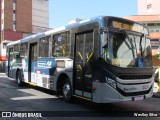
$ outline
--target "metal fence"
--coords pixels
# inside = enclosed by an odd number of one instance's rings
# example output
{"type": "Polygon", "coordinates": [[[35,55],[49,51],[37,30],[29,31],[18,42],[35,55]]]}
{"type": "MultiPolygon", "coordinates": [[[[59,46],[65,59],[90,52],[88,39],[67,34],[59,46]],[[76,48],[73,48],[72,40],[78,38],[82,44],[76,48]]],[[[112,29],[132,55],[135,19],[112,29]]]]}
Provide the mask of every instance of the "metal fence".
{"type": "Polygon", "coordinates": [[[0,63],[0,72],[5,72],[5,62],[1,62],[3,63],[0,63]]]}

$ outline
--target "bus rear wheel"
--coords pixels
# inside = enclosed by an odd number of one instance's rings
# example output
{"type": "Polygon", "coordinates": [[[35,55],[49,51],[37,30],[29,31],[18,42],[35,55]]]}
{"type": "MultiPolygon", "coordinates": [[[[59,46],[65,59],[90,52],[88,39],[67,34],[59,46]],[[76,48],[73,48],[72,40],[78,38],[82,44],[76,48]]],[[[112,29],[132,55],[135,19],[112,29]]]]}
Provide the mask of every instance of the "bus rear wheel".
{"type": "Polygon", "coordinates": [[[71,102],[73,98],[72,93],[72,87],[70,82],[68,81],[70,80],[66,80],[63,85],[62,92],[63,97],[66,102],[71,102]]]}
{"type": "Polygon", "coordinates": [[[19,70],[17,73],[16,79],[16,83],[17,81],[18,86],[22,86],[23,83],[21,77],[21,72],[19,70]]]}

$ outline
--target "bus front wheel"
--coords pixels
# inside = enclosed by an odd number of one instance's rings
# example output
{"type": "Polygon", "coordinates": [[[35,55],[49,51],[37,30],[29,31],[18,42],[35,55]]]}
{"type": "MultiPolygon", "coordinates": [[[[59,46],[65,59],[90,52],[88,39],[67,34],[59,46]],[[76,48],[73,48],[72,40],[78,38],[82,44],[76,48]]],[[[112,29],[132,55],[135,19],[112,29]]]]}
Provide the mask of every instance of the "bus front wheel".
{"type": "Polygon", "coordinates": [[[63,85],[62,91],[63,97],[65,101],[70,102],[72,101],[72,87],[70,82],[68,81],[70,80],[66,80],[63,85]]]}
{"type": "Polygon", "coordinates": [[[16,79],[16,83],[17,81],[18,86],[22,86],[21,73],[19,70],[17,73],[16,79]]]}

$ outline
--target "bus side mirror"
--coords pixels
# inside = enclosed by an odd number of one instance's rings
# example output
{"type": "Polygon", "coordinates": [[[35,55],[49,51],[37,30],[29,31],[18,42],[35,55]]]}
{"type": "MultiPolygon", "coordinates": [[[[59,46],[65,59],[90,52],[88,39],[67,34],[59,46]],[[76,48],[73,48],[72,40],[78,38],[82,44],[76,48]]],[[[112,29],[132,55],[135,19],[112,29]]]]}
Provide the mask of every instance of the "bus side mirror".
{"type": "Polygon", "coordinates": [[[108,29],[105,27],[101,27],[100,30],[102,41],[102,48],[106,48],[107,47],[108,33],[108,29]]]}
{"type": "Polygon", "coordinates": [[[108,38],[106,37],[108,37],[107,34],[108,33],[103,32],[102,37],[102,48],[107,48],[107,42],[108,38]]]}

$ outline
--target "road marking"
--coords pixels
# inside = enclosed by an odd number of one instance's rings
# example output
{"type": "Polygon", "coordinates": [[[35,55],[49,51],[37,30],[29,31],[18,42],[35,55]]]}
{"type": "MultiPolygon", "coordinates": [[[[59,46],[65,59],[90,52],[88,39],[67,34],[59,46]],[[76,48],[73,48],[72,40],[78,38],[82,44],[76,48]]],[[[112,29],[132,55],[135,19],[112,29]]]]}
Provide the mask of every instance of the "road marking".
{"type": "Polygon", "coordinates": [[[43,99],[54,98],[58,98],[58,97],[44,93],[38,91],[33,89],[17,89],[18,91],[23,92],[30,94],[32,94],[30,96],[20,97],[9,98],[12,100],[28,100],[39,99],[43,99]]]}

